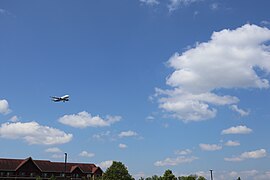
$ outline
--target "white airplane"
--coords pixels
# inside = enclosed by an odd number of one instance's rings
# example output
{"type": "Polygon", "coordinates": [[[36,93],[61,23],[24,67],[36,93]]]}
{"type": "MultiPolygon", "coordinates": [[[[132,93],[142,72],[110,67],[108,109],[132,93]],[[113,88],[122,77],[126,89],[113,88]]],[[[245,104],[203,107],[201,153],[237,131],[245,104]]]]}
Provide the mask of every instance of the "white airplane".
{"type": "Polygon", "coordinates": [[[61,101],[66,102],[64,101],[69,101],[69,95],[65,95],[61,97],[58,97],[52,96],[51,99],[52,97],[52,101],[57,102],[61,101]]]}

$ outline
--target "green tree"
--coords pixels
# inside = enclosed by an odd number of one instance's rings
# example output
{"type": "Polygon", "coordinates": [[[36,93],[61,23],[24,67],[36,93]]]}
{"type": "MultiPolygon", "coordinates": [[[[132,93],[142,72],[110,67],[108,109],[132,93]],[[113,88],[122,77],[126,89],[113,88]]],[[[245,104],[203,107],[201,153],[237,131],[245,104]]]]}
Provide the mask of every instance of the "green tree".
{"type": "Polygon", "coordinates": [[[127,169],[123,163],[114,161],[112,165],[107,169],[103,176],[103,180],[134,180],[134,178],[132,178],[132,177],[129,173],[127,169]]]}
{"type": "Polygon", "coordinates": [[[163,180],[163,178],[156,175],[151,176],[153,177],[148,177],[144,180],[163,180]]]}
{"type": "Polygon", "coordinates": [[[237,180],[241,180],[240,176],[239,178],[238,176],[237,180]]]}
{"type": "Polygon", "coordinates": [[[206,180],[206,178],[202,176],[199,176],[197,180],[206,180]]]}
{"type": "Polygon", "coordinates": [[[190,175],[188,176],[184,176],[178,177],[178,180],[196,180],[197,179],[197,175],[190,175]]]}
{"type": "Polygon", "coordinates": [[[166,170],[163,175],[162,180],[177,180],[177,179],[174,174],[173,174],[171,170],[166,170]]]}

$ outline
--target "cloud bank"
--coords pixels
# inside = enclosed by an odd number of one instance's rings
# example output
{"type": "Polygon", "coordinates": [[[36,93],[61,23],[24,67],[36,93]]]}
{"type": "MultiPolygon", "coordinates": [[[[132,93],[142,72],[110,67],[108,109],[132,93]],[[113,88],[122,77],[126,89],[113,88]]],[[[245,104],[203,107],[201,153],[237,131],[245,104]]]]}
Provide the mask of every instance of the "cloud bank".
{"type": "Polygon", "coordinates": [[[79,155],[79,156],[84,157],[88,157],[88,158],[96,156],[95,155],[95,154],[90,152],[84,151],[82,151],[79,155]]]}
{"type": "Polygon", "coordinates": [[[125,131],[121,132],[118,136],[122,138],[123,137],[133,137],[138,135],[139,134],[133,131],[129,130],[130,131],[125,131]]]}
{"type": "Polygon", "coordinates": [[[261,149],[259,150],[258,150],[247,152],[242,153],[241,155],[230,158],[224,158],[225,161],[234,161],[232,162],[242,161],[246,159],[256,159],[265,157],[267,155],[267,151],[265,149],[261,149]]]}
{"type": "Polygon", "coordinates": [[[67,115],[62,116],[64,117],[60,117],[58,121],[63,124],[77,128],[96,127],[104,127],[109,126],[121,120],[121,117],[119,116],[108,116],[104,119],[98,116],[93,116],[87,112],[86,111],[82,111],[77,114],[67,115]]]}
{"type": "Polygon", "coordinates": [[[240,89],[255,88],[264,89],[269,88],[269,83],[264,74],[270,73],[270,47],[266,44],[270,39],[270,30],[264,27],[260,27],[256,25],[247,24],[234,30],[225,29],[218,32],[214,32],[208,42],[199,43],[193,48],[186,51],[181,54],[176,53],[169,59],[168,64],[175,71],[166,79],[166,83],[173,89],[167,90],[156,89],[156,96],[158,97],[159,107],[168,112],[175,118],[185,121],[199,121],[215,117],[217,112],[216,106],[231,106],[234,111],[246,116],[247,113],[236,106],[232,106],[238,103],[239,99],[234,96],[219,94],[216,90],[229,89],[240,89]]]}
{"type": "Polygon", "coordinates": [[[46,126],[43,126],[34,121],[32,122],[23,123],[21,122],[9,123],[5,123],[1,125],[0,130],[0,136],[1,138],[14,139],[22,139],[26,141],[27,143],[32,144],[38,144],[49,145],[62,144],[67,143],[72,140],[73,135],[72,134],[68,134],[58,129],[46,126]]]}
{"type": "Polygon", "coordinates": [[[221,145],[213,144],[199,144],[199,145],[201,149],[201,150],[206,151],[215,151],[223,149],[222,148],[222,146],[221,145]]]}
{"type": "Polygon", "coordinates": [[[249,128],[245,126],[241,125],[239,126],[237,126],[226,129],[221,132],[222,135],[231,134],[248,134],[252,132],[252,129],[249,128]]]}
{"type": "Polygon", "coordinates": [[[193,157],[178,156],[180,157],[172,158],[166,158],[165,160],[161,161],[157,161],[153,164],[156,166],[174,166],[185,163],[189,163],[199,158],[192,156],[193,157]]]}

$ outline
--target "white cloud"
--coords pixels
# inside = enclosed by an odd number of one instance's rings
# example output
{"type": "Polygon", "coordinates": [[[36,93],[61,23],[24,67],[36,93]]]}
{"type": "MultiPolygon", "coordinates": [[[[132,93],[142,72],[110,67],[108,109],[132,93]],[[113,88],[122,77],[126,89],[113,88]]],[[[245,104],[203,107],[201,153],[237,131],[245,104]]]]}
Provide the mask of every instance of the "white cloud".
{"type": "Polygon", "coordinates": [[[127,145],[125,144],[119,144],[119,148],[123,149],[127,148],[127,145]]]}
{"type": "Polygon", "coordinates": [[[210,9],[213,10],[218,10],[219,8],[219,4],[217,3],[213,3],[210,5],[210,9]]]}
{"type": "Polygon", "coordinates": [[[55,159],[63,159],[65,157],[64,154],[53,154],[51,157],[55,159]]]}
{"type": "Polygon", "coordinates": [[[61,150],[60,149],[56,147],[51,147],[53,148],[49,148],[45,150],[45,152],[50,153],[60,153],[63,151],[61,150]]]}
{"type": "Polygon", "coordinates": [[[16,115],[14,117],[13,115],[10,119],[11,122],[17,122],[19,119],[16,115]]]}
{"type": "Polygon", "coordinates": [[[146,117],[146,120],[149,121],[153,121],[155,118],[156,117],[150,115],[146,117]]]}
{"type": "Polygon", "coordinates": [[[263,20],[262,22],[261,20],[261,24],[264,25],[270,25],[270,21],[263,20]]]}
{"type": "Polygon", "coordinates": [[[8,10],[4,9],[1,9],[0,7],[0,15],[12,15],[8,10]]]}
{"type": "Polygon", "coordinates": [[[95,127],[103,127],[108,126],[121,120],[121,117],[119,116],[108,116],[104,119],[98,116],[90,116],[92,115],[85,111],[82,111],[77,114],[67,115],[62,116],[64,117],[59,118],[59,122],[63,124],[78,128],[95,127]]]}
{"type": "Polygon", "coordinates": [[[181,6],[186,6],[196,2],[202,1],[200,0],[170,0],[168,7],[169,11],[170,12],[174,11],[180,7],[181,6]]]}
{"type": "Polygon", "coordinates": [[[4,100],[0,100],[0,114],[7,114],[11,112],[11,110],[9,108],[9,104],[7,100],[3,99],[4,100]]]}
{"type": "Polygon", "coordinates": [[[241,144],[239,142],[230,140],[226,142],[225,145],[228,146],[239,146],[241,144]]]}
{"type": "Polygon", "coordinates": [[[172,113],[174,118],[180,119],[186,122],[191,121],[199,121],[216,117],[216,109],[210,108],[208,104],[217,105],[228,105],[236,103],[239,101],[238,98],[230,96],[219,96],[215,94],[209,92],[197,94],[193,94],[189,92],[179,88],[172,90],[163,90],[156,88],[156,96],[160,96],[159,103],[159,107],[167,111],[172,113]]]}
{"type": "Polygon", "coordinates": [[[105,131],[107,132],[103,132],[96,134],[93,135],[92,138],[98,140],[104,140],[108,138],[112,138],[113,135],[112,134],[110,131],[105,131]]]}
{"type": "Polygon", "coordinates": [[[264,180],[269,180],[270,178],[270,171],[262,172],[257,171],[259,170],[249,170],[245,171],[241,171],[239,172],[233,171],[229,173],[230,179],[231,177],[234,178],[241,177],[241,179],[247,179],[264,180]]]}
{"type": "Polygon", "coordinates": [[[142,178],[146,177],[146,176],[144,172],[140,172],[135,174],[132,176],[136,179],[140,179],[138,178],[144,177],[142,178]]]}
{"type": "Polygon", "coordinates": [[[242,153],[240,156],[236,156],[231,158],[224,158],[225,161],[242,161],[246,159],[256,159],[265,157],[267,154],[266,150],[265,149],[261,149],[259,150],[251,151],[242,153]]]}
{"type": "Polygon", "coordinates": [[[254,179],[259,180],[269,180],[270,178],[270,171],[266,171],[268,172],[261,173],[256,175],[254,179]]]}
{"type": "Polygon", "coordinates": [[[247,171],[241,171],[239,172],[233,171],[229,173],[231,175],[229,176],[236,177],[242,176],[240,177],[245,176],[253,176],[257,174],[259,172],[256,170],[251,170],[247,171]]]}
{"type": "Polygon", "coordinates": [[[128,131],[124,131],[122,132],[117,136],[122,137],[131,137],[139,135],[135,132],[130,130],[128,131]]]}
{"type": "Polygon", "coordinates": [[[79,155],[79,156],[84,157],[94,157],[95,155],[95,154],[90,152],[84,151],[82,151],[79,155]]]}
{"type": "Polygon", "coordinates": [[[165,160],[161,161],[157,161],[153,164],[156,166],[174,166],[185,163],[189,163],[199,158],[192,156],[193,157],[178,156],[180,157],[172,158],[166,158],[165,160]]]}
{"type": "Polygon", "coordinates": [[[241,125],[240,126],[232,127],[224,130],[220,133],[224,135],[225,134],[248,134],[252,132],[252,129],[249,128],[245,126],[241,125]]]}
{"type": "Polygon", "coordinates": [[[101,167],[101,169],[105,170],[111,166],[113,162],[113,160],[106,160],[108,161],[104,161],[96,165],[100,167],[101,167]]]}
{"type": "Polygon", "coordinates": [[[223,149],[222,148],[222,146],[214,144],[199,144],[199,145],[201,149],[201,150],[206,151],[215,151],[223,149]]]}
{"type": "Polygon", "coordinates": [[[240,114],[240,116],[245,116],[249,115],[249,111],[246,111],[242,109],[238,108],[238,106],[236,105],[232,105],[230,106],[231,110],[232,110],[240,114]]]}
{"type": "Polygon", "coordinates": [[[177,155],[187,155],[192,153],[193,152],[189,149],[184,149],[186,150],[176,150],[175,153],[177,155]]]}
{"type": "Polygon", "coordinates": [[[270,30],[265,28],[254,25],[247,24],[234,30],[225,29],[219,32],[214,32],[208,42],[199,43],[193,48],[186,50],[181,54],[175,53],[169,60],[167,64],[175,70],[166,80],[167,85],[173,88],[172,90],[164,90],[156,89],[156,96],[159,97],[159,107],[164,110],[172,114],[175,118],[186,121],[198,121],[215,117],[217,112],[214,106],[219,106],[230,105],[238,103],[239,99],[233,96],[227,95],[216,94],[216,90],[228,89],[269,88],[269,82],[264,75],[260,76],[261,74],[270,72],[270,48],[264,43],[270,40],[270,30]]]}
{"type": "Polygon", "coordinates": [[[26,141],[27,143],[32,144],[42,144],[46,145],[63,144],[68,142],[72,140],[73,135],[71,134],[67,134],[61,130],[46,126],[39,125],[38,123],[33,121],[33,122],[22,123],[22,122],[9,123],[5,123],[1,125],[0,130],[0,137],[10,139],[22,139],[26,141]]]}
{"type": "Polygon", "coordinates": [[[157,0],[140,0],[140,2],[145,3],[146,5],[155,6],[153,5],[158,5],[159,3],[159,1],[157,0]]]}

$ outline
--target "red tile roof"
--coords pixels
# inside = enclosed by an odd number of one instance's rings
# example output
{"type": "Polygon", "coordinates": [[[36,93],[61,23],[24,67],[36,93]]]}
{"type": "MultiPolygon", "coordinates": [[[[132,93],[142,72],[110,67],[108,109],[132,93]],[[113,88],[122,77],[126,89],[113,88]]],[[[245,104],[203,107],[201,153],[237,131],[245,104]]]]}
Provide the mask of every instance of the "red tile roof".
{"type": "MultiPolygon", "coordinates": [[[[24,159],[8,159],[0,158],[0,170],[5,171],[15,171],[19,169],[24,164],[29,161],[33,161],[33,162],[37,167],[37,168],[41,170],[41,172],[64,172],[65,167],[65,163],[63,162],[53,162],[45,160],[33,160],[30,156],[29,158],[22,160],[24,159]]],[[[93,164],[79,163],[66,163],[66,172],[71,172],[78,168],[84,173],[95,173],[96,170],[99,169],[102,171],[100,168],[93,164]]]]}

